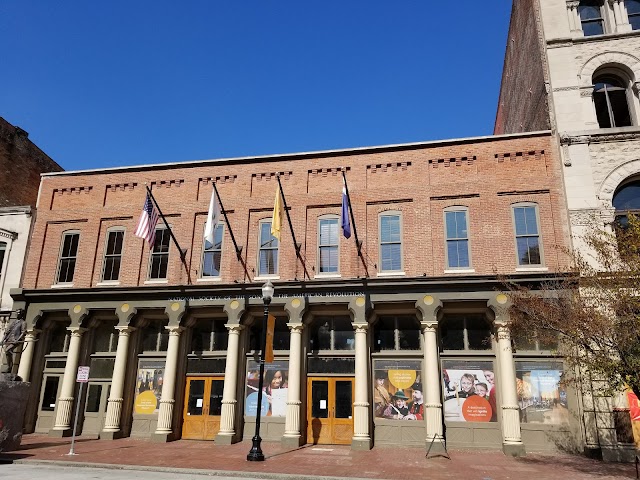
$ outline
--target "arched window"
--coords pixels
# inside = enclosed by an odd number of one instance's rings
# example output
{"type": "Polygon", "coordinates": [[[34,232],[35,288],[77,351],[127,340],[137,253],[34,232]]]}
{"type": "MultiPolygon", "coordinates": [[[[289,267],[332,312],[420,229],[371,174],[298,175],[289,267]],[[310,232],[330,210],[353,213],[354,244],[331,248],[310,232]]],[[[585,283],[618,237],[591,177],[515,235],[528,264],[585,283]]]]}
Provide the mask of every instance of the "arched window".
{"type": "Polygon", "coordinates": [[[640,179],[635,179],[623,184],[618,189],[613,196],[612,203],[615,210],[616,220],[617,227],[623,228],[627,225],[629,213],[640,214],[640,179]]]}
{"type": "Polygon", "coordinates": [[[624,4],[626,8],[629,20],[633,30],[640,30],[640,0],[625,0],[624,4]]]}
{"type": "Polygon", "coordinates": [[[598,123],[601,128],[611,128],[628,126],[632,125],[628,101],[628,82],[616,75],[609,73],[603,73],[593,77],[594,91],[593,96],[598,123]]]}
{"type": "Polygon", "coordinates": [[[583,0],[579,2],[578,11],[584,36],[602,35],[604,32],[603,3],[601,0],[583,0]]]}

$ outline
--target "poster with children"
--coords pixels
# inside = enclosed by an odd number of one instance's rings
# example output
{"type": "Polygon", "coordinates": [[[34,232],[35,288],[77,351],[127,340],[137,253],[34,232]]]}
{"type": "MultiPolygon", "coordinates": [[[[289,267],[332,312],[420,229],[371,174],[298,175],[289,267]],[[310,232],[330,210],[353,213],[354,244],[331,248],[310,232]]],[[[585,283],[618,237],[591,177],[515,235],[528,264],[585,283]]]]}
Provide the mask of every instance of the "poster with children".
{"type": "Polygon", "coordinates": [[[422,362],[418,360],[374,360],[374,381],[373,386],[374,414],[376,418],[399,420],[424,420],[424,400],[421,376],[422,362]]]}
{"type": "Polygon", "coordinates": [[[444,416],[446,421],[465,422],[497,422],[496,389],[493,362],[487,361],[443,360],[442,365],[443,384],[444,416]]]}

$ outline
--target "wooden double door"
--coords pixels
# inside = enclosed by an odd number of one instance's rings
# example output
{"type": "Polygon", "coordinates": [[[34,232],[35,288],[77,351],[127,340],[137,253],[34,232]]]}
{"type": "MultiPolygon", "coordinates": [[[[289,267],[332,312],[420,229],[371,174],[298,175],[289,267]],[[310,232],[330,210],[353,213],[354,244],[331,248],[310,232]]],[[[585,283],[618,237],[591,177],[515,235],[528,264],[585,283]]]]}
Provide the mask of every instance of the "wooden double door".
{"type": "Polygon", "coordinates": [[[220,428],[220,421],[224,381],[224,377],[202,377],[188,376],[186,381],[184,415],[183,419],[182,436],[183,439],[207,440],[213,440],[220,428]]]}
{"type": "Polygon", "coordinates": [[[307,383],[307,442],[314,444],[350,444],[353,436],[353,415],[354,377],[309,377],[307,383]]]}

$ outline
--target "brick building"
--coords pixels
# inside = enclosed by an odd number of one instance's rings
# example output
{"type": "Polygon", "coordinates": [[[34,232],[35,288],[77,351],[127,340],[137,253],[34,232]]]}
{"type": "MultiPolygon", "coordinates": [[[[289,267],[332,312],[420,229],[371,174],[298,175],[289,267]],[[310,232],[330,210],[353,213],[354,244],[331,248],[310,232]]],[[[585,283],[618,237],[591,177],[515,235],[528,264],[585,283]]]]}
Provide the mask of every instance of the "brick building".
{"type": "Polygon", "coordinates": [[[570,243],[557,141],[548,131],[523,134],[251,158],[228,159],[47,174],[42,177],[38,214],[22,289],[13,292],[14,299],[27,310],[28,342],[19,364],[19,374],[34,383],[36,392],[27,410],[27,430],[62,435],[71,433],[77,365],[91,366],[90,382],[81,404],[81,432],[103,437],[142,436],[164,441],[180,438],[213,439],[222,444],[252,437],[257,406],[256,341],[260,336],[263,307],[260,287],[268,279],[276,286],[269,312],[276,317],[274,339],[275,361],[267,366],[262,437],[295,446],[307,443],[350,443],[355,448],[432,443],[438,448],[445,428],[448,444],[461,447],[501,447],[509,453],[556,448],[550,437],[564,445],[582,445],[578,398],[558,384],[564,368],[548,346],[530,345],[512,352],[506,312],[507,298],[500,293],[502,276],[535,285],[567,268],[561,250],[570,243]],[[150,187],[185,255],[180,254],[160,222],[152,248],[133,235],[145,198],[145,184],[150,187]],[[301,258],[286,221],[279,241],[271,236],[270,225],[279,175],[301,258]],[[354,241],[340,235],[342,173],[348,181],[361,257],[354,241]],[[229,219],[218,226],[213,244],[202,241],[214,181],[229,219]]]}
{"type": "MultiPolygon", "coordinates": [[[[640,210],[640,11],[640,0],[575,1],[555,0],[514,0],[495,129],[496,134],[523,132],[550,128],[561,145],[562,172],[568,206],[573,246],[585,252],[581,236],[596,218],[608,227],[617,224],[624,228],[627,213],[640,210]]],[[[585,399],[586,444],[588,448],[601,449],[605,458],[615,459],[625,455],[632,460],[635,448],[620,422],[626,415],[618,416],[613,409],[628,409],[627,400],[622,397],[613,399],[602,398],[594,402],[590,397],[585,399]]]]}
{"type": "MultiPolygon", "coordinates": [[[[41,173],[61,171],[61,167],[29,140],[27,132],[10,124],[0,116],[0,341],[4,336],[4,331],[9,322],[13,306],[10,290],[20,286],[25,258],[29,242],[34,210],[36,203],[41,173]]],[[[0,374],[8,369],[4,349],[0,349],[0,374]]]]}

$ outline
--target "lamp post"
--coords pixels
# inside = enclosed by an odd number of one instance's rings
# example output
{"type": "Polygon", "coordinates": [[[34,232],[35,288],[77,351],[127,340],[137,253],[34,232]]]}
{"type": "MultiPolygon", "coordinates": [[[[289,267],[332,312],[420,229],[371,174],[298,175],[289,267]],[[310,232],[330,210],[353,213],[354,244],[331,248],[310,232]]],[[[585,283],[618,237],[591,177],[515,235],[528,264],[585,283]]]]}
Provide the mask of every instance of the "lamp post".
{"type": "Polygon", "coordinates": [[[264,304],[264,312],[261,337],[260,350],[261,348],[260,361],[258,392],[256,419],[255,433],[252,439],[252,447],[247,456],[247,461],[264,461],[265,457],[261,449],[260,424],[261,418],[261,410],[263,391],[263,384],[266,344],[266,335],[269,306],[273,296],[274,288],[270,281],[268,280],[262,287],[262,297],[264,304]]]}

